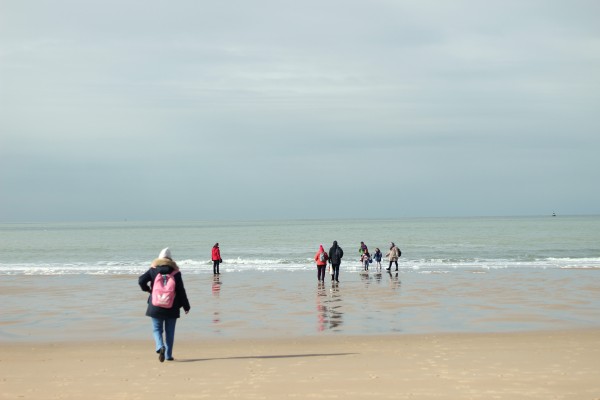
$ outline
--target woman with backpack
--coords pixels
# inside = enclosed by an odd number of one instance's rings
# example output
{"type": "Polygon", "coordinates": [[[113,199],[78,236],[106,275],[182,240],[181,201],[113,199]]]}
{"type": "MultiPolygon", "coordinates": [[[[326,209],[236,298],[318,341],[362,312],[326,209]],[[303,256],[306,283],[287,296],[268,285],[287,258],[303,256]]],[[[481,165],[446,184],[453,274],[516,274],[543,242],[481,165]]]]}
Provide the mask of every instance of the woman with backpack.
{"type": "Polygon", "coordinates": [[[389,262],[389,267],[385,270],[390,271],[393,263],[395,263],[396,268],[395,271],[398,271],[398,260],[401,256],[401,252],[399,248],[392,242],[391,241],[390,250],[386,255],[387,258],[388,256],[389,262]]]}
{"type": "Polygon", "coordinates": [[[325,272],[328,259],[328,256],[322,245],[320,245],[319,249],[314,258],[316,262],[318,275],[318,281],[320,282],[324,282],[325,276],[325,272]]]}
{"type": "Polygon", "coordinates": [[[186,315],[191,308],[187,297],[181,273],[178,266],[173,260],[169,248],[165,248],[160,253],[158,258],[153,261],[149,269],[137,279],[142,291],[150,292],[146,315],[152,318],[153,330],[156,351],[159,355],[159,361],[164,362],[165,358],[169,361],[173,361],[173,349],[176,323],[180,315],[180,308],[184,309],[186,315]]]}

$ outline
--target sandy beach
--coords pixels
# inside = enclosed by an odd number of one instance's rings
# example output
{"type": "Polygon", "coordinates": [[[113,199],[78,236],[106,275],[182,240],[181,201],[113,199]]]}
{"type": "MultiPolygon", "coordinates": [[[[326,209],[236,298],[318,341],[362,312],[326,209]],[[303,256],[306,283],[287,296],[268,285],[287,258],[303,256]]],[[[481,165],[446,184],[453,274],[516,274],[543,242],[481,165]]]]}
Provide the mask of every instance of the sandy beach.
{"type": "Polygon", "coordinates": [[[160,363],[154,349],[150,319],[144,315],[148,295],[140,290],[135,274],[5,275],[0,284],[3,311],[0,315],[0,399],[256,399],[307,398],[352,399],[568,399],[600,400],[600,287],[596,268],[523,268],[429,271],[404,267],[399,273],[359,273],[347,268],[339,284],[316,282],[314,271],[276,272],[226,270],[220,277],[185,271],[185,283],[193,309],[178,321],[174,353],[175,361],[160,363]]]}
{"type": "Polygon", "coordinates": [[[307,398],[466,399],[600,399],[600,330],[579,330],[573,331],[488,334],[464,334],[314,337],[308,338],[181,341],[176,344],[176,361],[159,363],[149,341],[84,342],[52,344],[2,344],[0,397],[4,399],[159,399],[241,398],[246,399],[307,398]]]}

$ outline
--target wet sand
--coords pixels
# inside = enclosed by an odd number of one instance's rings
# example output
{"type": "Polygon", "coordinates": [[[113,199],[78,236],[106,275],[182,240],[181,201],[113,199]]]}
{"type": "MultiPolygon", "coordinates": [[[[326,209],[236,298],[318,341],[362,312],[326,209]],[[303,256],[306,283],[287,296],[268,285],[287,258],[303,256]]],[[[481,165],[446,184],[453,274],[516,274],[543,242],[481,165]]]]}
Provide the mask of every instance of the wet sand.
{"type": "MultiPolygon", "coordinates": [[[[184,272],[184,279],[192,307],[190,314],[182,317],[177,326],[177,337],[186,340],[225,338],[275,338],[295,336],[426,334],[433,333],[483,333],[600,328],[600,270],[526,270],[458,271],[442,274],[411,271],[365,275],[343,271],[340,284],[318,284],[314,271],[270,273],[255,272],[225,273],[215,280],[211,274],[192,274],[184,272]]],[[[147,296],[137,285],[137,275],[68,275],[63,276],[3,276],[0,282],[0,300],[4,306],[0,318],[0,342],[39,341],[43,342],[151,339],[150,320],[144,316],[147,296]]]]}
{"type": "Polygon", "coordinates": [[[387,399],[600,399],[600,330],[579,330],[573,331],[488,334],[441,334],[378,336],[340,336],[264,339],[180,340],[175,347],[176,361],[160,363],[148,341],[133,341],[2,344],[0,360],[0,399],[163,399],[239,398],[244,399],[310,398],[345,399],[380,398],[387,399]]]}

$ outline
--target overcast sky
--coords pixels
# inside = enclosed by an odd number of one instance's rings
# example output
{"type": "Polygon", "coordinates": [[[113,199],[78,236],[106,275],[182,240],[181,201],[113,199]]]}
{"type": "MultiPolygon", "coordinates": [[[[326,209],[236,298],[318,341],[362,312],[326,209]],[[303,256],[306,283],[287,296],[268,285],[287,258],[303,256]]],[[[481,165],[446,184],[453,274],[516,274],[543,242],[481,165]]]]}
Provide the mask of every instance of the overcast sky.
{"type": "Polygon", "coordinates": [[[600,213],[600,1],[541,1],[320,0],[160,1],[0,0],[0,222],[99,220],[181,220],[291,218],[392,218],[418,216],[495,216],[600,213]]]}

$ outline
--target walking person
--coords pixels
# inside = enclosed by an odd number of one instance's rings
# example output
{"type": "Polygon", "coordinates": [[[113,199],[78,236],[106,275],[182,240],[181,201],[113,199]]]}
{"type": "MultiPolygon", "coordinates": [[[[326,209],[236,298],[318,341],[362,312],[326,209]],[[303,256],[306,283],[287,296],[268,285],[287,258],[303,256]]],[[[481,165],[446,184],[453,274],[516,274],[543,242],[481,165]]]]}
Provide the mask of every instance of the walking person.
{"type": "Polygon", "coordinates": [[[382,253],[380,249],[378,248],[376,248],[374,253],[373,255],[373,259],[376,263],[376,269],[379,271],[381,271],[381,267],[382,253]]]}
{"type": "Polygon", "coordinates": [[[329,263],[331,264],[332,272],[331,277],[332,275],[332,282],[334,281],[339,283],[339,270],[341,262],[343,255],[343,251],[341,247],[339,247],[337,241],[334,241],[332,246],[329,252],[329,263]]]}
{"type": "Polygon", "coordinates": [[[393,263],[395,263],[396,268],[395,271],[398,271],[398,260],[401,256],[401,252],[399,248],[392,242],[391,243],[390,251],[386,254],[386,258],[387,256],[389,260],[389,267],[385,270],[390,271],[393,263]]]}
{"type": "Polygon", "coordinates": [[[325,277],[325,273],[327,262],[329,258],[327,253],[324,249],[322,245],[320,245],[318,250],[314,258],[316,262],[318,275],[318,281],[320,282],[324,282],[325,277]]]}
{"type": "Polygon", "coordinates": [[[150,268],[137,279],[142,291],[150,292],[146,315],[152,318],[153,332],[156,352],[159,356],[159,361],[164,362],[165,358],[169,361],[173,361],[173,351],[176,323],[180,315],[180,308],[183,308],[186,315],[191,309],[185,289],[181,273],[177,264],[173,261],[170,249],[167,247],[160,252],[159,257],[152,262],[150,268]]]}
{"type": "Polygon", "coordinates": [[[222,261],[221,255],[220,252],[219,243],[215,243],[215,244],[212,249],[212,253],[211,258],[213,262],[213,273],[214,275],[218,275],[220,274],[219,270],[219,266],[222,261]]]}

